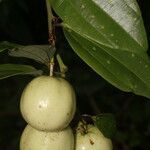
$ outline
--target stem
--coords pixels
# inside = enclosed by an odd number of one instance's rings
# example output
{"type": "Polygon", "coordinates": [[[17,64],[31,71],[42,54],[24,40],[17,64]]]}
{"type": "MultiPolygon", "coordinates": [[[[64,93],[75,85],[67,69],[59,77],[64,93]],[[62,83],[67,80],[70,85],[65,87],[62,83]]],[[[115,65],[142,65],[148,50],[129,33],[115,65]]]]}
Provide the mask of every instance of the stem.
{"type": "Polygon", "coordinates": [[[86,121],[82,119],[81,122],[80,126],[79,124],[79,129],[78,129],[82,136],[83,135],[84,135],[88,133],[88,130],[86,121]]]}
{"type": "Polygon", "coordinates": [[[52,58],[50,62],[50,77],[54,76],[53,75],[54,65],[54,58],[52,58]]]}
{"type": "Polygon", "coordinates": [[[59,66],[62,78],[63,77],[65,77],[65,73],[67,72],[68,68],[67,67],[63,62],[59,54],[58,53],[56,57],[59,65],[59,66]]]}
{"type": "Polygon", "coordinates": [[[54,16],[53,16],[50,3],[50,0],[46,0],[47,13],[48,21],[48,28],[49,40],[48,40],[50,44],[53,44],[51,45],[55,46],[55,43],[53,39],[54,35],[53,34],[53,25],[52,24],[54,16]]]}
{"type": "MultiPolygon", "coordinates": [[[[52,0],[46,0],[47,13],[48,21],[48,33],[49,39],[48,40],[51,45],[51,46],[55,47],[55,31],[54,33],[55,28],[53,26],[53,22],[54,16],[53,16],[51,7],[50,2],[52,0]]],[[[49,67],[50,75],[51,76],[53,76],[54,64],[54,56],[50,61],[49,67]]]]}

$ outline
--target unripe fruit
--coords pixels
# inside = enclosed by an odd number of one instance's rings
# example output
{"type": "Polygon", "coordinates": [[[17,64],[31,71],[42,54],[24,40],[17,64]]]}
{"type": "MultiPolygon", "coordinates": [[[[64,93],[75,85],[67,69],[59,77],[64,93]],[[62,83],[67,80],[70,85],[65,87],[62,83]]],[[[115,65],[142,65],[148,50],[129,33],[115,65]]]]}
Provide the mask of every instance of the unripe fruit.
{"type": "Polygon", "coordinates": [[[55,132],[47,132],[39,131],[33,128],[29,125],[28,124],[24,131],[21,137],[20,144],[20,150],[74,150],[74,139],[72,131],[70,127],[68,127],[65,129],[61,131],[55,132]]]}
{"type": "Polygon", "coordinates": [[[75,150],[113,150],[113,148],[111,140],[105,137],[104,136],[99,130],[98,128],[92,125],[87,125],[87,133],[84,133],[83,135],[82,129],[78,128],[75,139],[75,150]]]}
{"type": "Polygon", "coordinates": [[[56,131],[61,130],[66,127],[68,126],[74,115],[76,107],[75,94],[73,89],[71,85],[65,80],[61,78],[58,78],[46,76],[41,76],[32,80],[27,86],[23,92],[21,99],[20,106],[21,112],[23,116],[27,123],[31,125],[33,127],[39,130],[46,131],[56,131]]]}

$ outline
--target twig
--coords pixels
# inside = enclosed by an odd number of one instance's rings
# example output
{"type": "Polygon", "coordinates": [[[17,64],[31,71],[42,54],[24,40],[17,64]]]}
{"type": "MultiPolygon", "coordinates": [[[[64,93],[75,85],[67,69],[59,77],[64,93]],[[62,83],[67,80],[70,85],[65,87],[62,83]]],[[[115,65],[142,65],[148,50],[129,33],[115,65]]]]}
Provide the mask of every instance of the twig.
{"type": "Polygon", "coordinates": [[[50,4],[50,0],[46,0],[47,13],[48,21],[48,28],[49,40],[48,38],[49,43],[53,46],[55,46],[55,40],[54,29],[53,25],[54,17],[52,13],[51,5],[50,4]]]}

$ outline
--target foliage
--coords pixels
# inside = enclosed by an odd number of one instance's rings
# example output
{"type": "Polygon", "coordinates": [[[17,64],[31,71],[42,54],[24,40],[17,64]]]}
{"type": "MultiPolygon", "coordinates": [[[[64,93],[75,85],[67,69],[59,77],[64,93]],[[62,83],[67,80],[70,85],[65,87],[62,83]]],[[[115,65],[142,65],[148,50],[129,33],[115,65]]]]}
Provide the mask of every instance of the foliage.
{"type": "MultiPolygon", "coordinates": [[[[118,130],[113,141],[116,150],[123,149],[150,149],[148,138],[149,140],[150,133],[149,128],[150,106],[150,102],[145,98],[131,94],[122,92],[110,85],[94,72],[79,58],[76,55],[71,49],[65,39],[62,31],[58,26],[56,31],[57,37],[57,50],[63,58],[69,69],[67,76],[68,80],[70,80],[75,88],[77,94],[79,109],[80,113],[87,113],[93,115],[105,112],[107,112],[115,114],[117,121],[118,130]],[[143,124],[145,125],[143,129],[143,124]]],[[[105,41],[103,36],[99,37],[97,32],[95,31],[96,27],[89,24],[89,30],[90,32],[86,32],[87,29],[82,24],[82,30],[78,33],[78,27],[80,27],[82,22],[79,23],[75,30],[74,26],[72,26],[60,15],[64,22],[63,25],[66,36],[71,45],[82,59],[89,64],[89,60],[92,58],[96,58],[98,53],[108,56],[105,49],[109,52],[111,65],[115,63],[113,68],[110,68],[109,61],[105,57],[101,57],[105,66],[104,65],[104,70],[108,70],[117,76],[117,70],[121,69],[119,78],[122,80],[116,80],[117,84],[115,86],[121,85],[120,89],[130,91],[147,96],[148,92],[147,87],[142,88],[149,82],[148,77],[144,74],[145,70],[145,62],[149,62],[147,55],[146,57],[147,44],[143,43],[145,41],[145,34],[143,30],[143,25],[140,14],[136,16],[140,18],[138,30],[140,27],[139,33],[142,37],[138,36],[135,38],[142,38],[144,41],[139,40],[135,41],[132,39],[132,35],[127,35],[124,31],[122,27],[120,27],[120,33],[125,34],[123,39],[120,34],[113,39],[116,40],[122,41],[123,47],[114,48],[107,40],[105,41]],[[129,67],[125,68],[121,63],[116,63],[113,55],[129,67]],[[142,86],[140,90],[141,93],[134,87],[136,84],[142,86]],[[93,55],[87,60],[85,60],[89,51],[93,55]],[[146,81],[142,84],[141,80],[135,78],[136,75],[146,81]],[[126,81],[128,74],[127,72],[130,72],[130,77],[131,81],[126,81]],[[79,38],[83,43],[80,42],[76,44],[75,38],[79,38]],[[82,51],[86,54],[85,58],[78,53],[82,51]],[[88,38],[85,33],[89,33],[94,36],[88,38]],[[142,59],[144,59],[142,65],[136,63],[142,59]],[[124,46],[128,46],[130,41],[130,45],[127,52],[124,46]],[[98,51],[94,52],[92,47],[97,47],[98,51]],[[129,54],[128,61],[123,57],[129,54]],[[81,45],[80,49],[76,48],[77,44],[81,45]],[[138,42],[142,42],[142,46],[139,46],[138,42]],[[104,42],[100,43],[100,38],[104,42]],[[119,58],[120,52],[121,54],[121,58],[119,58]],[[121,73],[123,69],[125,73],[121,73]],[[141,74],[137,73],[138,70],[141,74]],[[137,72],[134,76],[133,73],[137,72]],[[98,41],[95,40],[97,37],[98,41]]],[[[45,6],[42,0],[37,1],[35,0],[2,0],[0,3],[0,41],[9,41],[13,43],[19,43],[19,45],[40,45],[38,44],[47,45],[47,24],[45,6]]],[[[0,134],[0,141],[1,149],[7,149],[5,150],[13,149],[17,150],[18,148],[20,135],[26,123],[21,118],[19,110],[19,101],[21,93],[26,84],[30,81],[32,77],[22,76],[18,76],[16,77],[12,77],[4,80],[0,80],[0,134]]],[[[149,2],[144,1],[142,2],[138,2],[141,3],[142,11],[148,36],[150,35],[149,24],[150,15],[149,15],[148,11],[149,2]]],[[[5,49],[11,49],[8,47],[1,48],[0,63],[3,64],[8,62],[13,64],[20,61],[20,57],[12,58],[6,55],[7,51],[2,51],[5,49]]],[[[114,85],[114,81],[111,76],[107,72],[103,75],[101,74],[102,70],[97,70],[93,65],[89,65],[110,82],[114,85]]],[[[109,16],[102,15],[108,19],[109,23],[107,26],[111,26],[111,32],[113,27],[118,26],[109,16]]],[[[28,64],[31,60],[21,58],[23,64],[28,64]]],[[[36,68],[40,68],[37,64],[32,62],[36,68]]],[[[81,19],[76,17],[70,18],[73,20],[81,19]]],[[[111,35],[110,31],[106,31],[107,35],[111,35]]],[[[114,35],[118,33],[114,30],[114,35]]],[[[87,4],[90,0],[86,0],[87,4]]],[[[96,8],[96,6],[92,4],[93,7],[96,8]]],[[[54,9],[59,14],[58,10],[54,9]]]]}
{"type": "Polygon", "coordinates": [[[63,20],[64,31],[67,38],[70,44],[77,54],[90,66],[99,74],[105,79],[115,86],[124,91],[133,92],[136,94],[142,95],[150,98],[150,89],[149,85],[150,80],[149,76],[150,72],[150,60],[146,53],[147,49],[147,41],[140,10],[135,0],[128,1],[120,0],[109,1],[83,0],[76,1],[70,0],[71,1],[65,0],[52,0],[52,5],[54,9],[63,20]]]}

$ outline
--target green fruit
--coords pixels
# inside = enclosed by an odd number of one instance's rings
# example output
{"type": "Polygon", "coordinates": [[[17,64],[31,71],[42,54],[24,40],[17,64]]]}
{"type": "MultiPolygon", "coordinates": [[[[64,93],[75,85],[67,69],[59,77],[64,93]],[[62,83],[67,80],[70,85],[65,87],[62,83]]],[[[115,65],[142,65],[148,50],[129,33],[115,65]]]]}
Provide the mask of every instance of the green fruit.
{"type": "Polygon", "coordinates": [[[75,141],[75,150],[113,150],[113,148],[111,140],[105,137],[104,136],[99,130],[98,128],[92,125],[88,125],[86,126],[86,130],[84,133],[83,130],[82,126],[79,126],[76,134],[75,141]]]}
{"type": "Polygon", "coordinates": [[[23,92],[21,99],[20,106],[21,112],[24,118],[27,122],[29,124],[33,127],[39,130],[46,131],[56,131],[61,130],[64,128],[68,126],[74,115],[76,107],[75,93],[71,85],[65,80],[61,78],[58,78],[46,76],[40,76],[31,81],[27,86],[23,92]]]}
{"type": "Polygon", "coordinates": [[[28,124],[24,131],[21,137],[20,144],[20,150],[74,150],[74,139],[72,131],[70,127],[68,127],[65,129],[61,131],[55,132],[49,132],[39,131],[33,128],[29,125],[28,124]]]}

